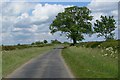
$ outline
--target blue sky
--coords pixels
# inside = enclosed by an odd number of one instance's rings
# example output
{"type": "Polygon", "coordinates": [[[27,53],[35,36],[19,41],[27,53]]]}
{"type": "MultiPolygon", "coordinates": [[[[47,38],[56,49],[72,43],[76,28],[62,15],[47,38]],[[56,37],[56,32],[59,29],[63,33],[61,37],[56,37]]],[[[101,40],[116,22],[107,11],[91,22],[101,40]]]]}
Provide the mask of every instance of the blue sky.
{"type": "Polygon", "coordinates": [[[52,4],[57,4],[66,5],[70,5],[81,6],[79,7],[83,6],[86,6],[91,2],[39,2],[42,4],[47,4],[45,3],[52,4]]]}
{"type": "MultiPolygon", "coordinates": [[[[2,37],[0,37],[0,44],[7,44],[5,45],[12,44],[16,44],[20,43],[22,44],[31,43],[35,41],[42,41],[45,39],[49,41],[49,42],[54,39],[57,39],[61,41],[62,42],[67,41],[71,42],[71,40],[66,38],[65,35],[61,36],[60,37],[60,33],[58,32],[53,35],[50,33],[49,26],[55,18],[55,17],[59,12],[63,12],[66,7],[75,6],[85,6],[89,8],[92,12],[92,14],[90,14],[94,16],[94,18],[92,21],[93,24],[97,18],[99,20],[101,15],[104,15],[109,16],[113,15],[116,21],[117,22],[118,22],[118,9],[117,2],[104,2],[107,0],[102,0],[103,2],[99,2],[96,0],[92,0],[89,2],[52,2],[40,2],[36,0],[36,2],[28,2],[22,0],[21,2],[17,1],[13,0],[15,1],[10,1],[6,3],[7,2],[0,3],[0,7],[2,8],[2,14],[0,14],[1,18],[0,17],[0,21],[2,24],[0,27],[2,37]]],[[[85,36],[85,40],[82,41],[98,41],[103,40],[103,37],[101,37],[97,38],[96,34],[95,34],[90,37],[86,35],[85,36]]],[[[116,35],[115,38],[118,38],[118,29],[119,31],[118,27],[115,31],[116,35]]],[[[117,24],[115,25],[118,26],[117,24]]]]}

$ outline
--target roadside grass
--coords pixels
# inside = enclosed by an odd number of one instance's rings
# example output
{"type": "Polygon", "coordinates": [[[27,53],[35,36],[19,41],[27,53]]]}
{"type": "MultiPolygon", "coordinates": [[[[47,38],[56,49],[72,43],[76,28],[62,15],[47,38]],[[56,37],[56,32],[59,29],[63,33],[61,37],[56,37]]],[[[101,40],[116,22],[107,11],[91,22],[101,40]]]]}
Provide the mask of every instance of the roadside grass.
{"type": "Polygon", "coordinates": [[[64,57],[65,61],[71,70],[73,74],[76,78],[117,78],[118,76],[118,59],[113,58],[106,56],[102,56],[101,53],[100,49],[95,48],[95,49],[90,48],[76,47],[68,47],[70,48],[63,49],[62,53],[63,59],[64,57]]]}
{"type": "Polygon", "coordinates": [[[2,77],[4,77],[9,74],[17,68],[29,60],[45,52],[47,52],[53,48],[55,46],[47,46],[45,47],[38,47],[28,48],[15,50],[9,51],[2,51],[2,77]]]}
{"type": "Polygon", "coordinates": [[[2,77],[2,46],[0,46],[0,80],[2,77]]]}

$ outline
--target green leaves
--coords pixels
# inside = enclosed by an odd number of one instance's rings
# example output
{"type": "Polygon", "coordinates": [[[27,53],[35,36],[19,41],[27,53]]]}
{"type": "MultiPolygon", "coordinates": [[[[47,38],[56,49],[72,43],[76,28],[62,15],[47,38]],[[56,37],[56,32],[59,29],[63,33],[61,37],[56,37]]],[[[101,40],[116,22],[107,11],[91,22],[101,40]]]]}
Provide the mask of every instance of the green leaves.
{"type": "Polygon", "coordinates": [[[97,19],[95,24],[94,22],[94,27],[95,25],[94,30],[97,34],[98,32],[98,37],[103,36],[104,36],[106,40],[110,39],[114,39],[114,34],[116,34],[112,31],[114,31],[116,27],[115,26],[116,23],[113,17],[114,16],[108,16],[110,17],[105,16],[101,16],[101,20],[100,21],[98,20],[97,19]]]}
{"type": "Polygon", "coordinates": [[[71,7],[65,8],[65,11],[61,13],[58,13],[58,14],[53,22],[50,26],[51,33],[54,33],[58,31],[61,31],[61,34],[66,34],[67,37],[73,40],[73,43],[77,42],[75,41],[80,41],[84,39],[84,38],[83,34],[87,34],[92,35],[90,34],[97,33],[99,34],[97,35],[98,37],[103,36],[104,36],[106,40],[109,39],[114,39],[114,34],[116,34],[112,31],[114,31],[116,27],[115,26],[116,23],[113,17],[114,16],[108,16],[110,17],[105,16],[101,16],[101,20],[96,20],[96,22],[94,24],[94,32],[93,31],[91,21],[93,18],[94,17],[90,15],[91,13],[91,11],[86,7],[79,7],[75,6],[71,7]]]}
{"type": "Polygon", "coordinates": [[[87,34],[92,33],[92,24],[89,22],[92,20],[93,16],[90,15],[91,11],[86,7],[80,7],[75,6],[66,8],[65,7],[65,11],[61,13],[58,13],[57,17],[56,15],[56,18],[50,26],[51,33],[56,33],[54,32],[61,31],[62,33],[66,33],[66,35],[67,37],[72,39],[73,41],[73,38],[75,42],[80,40],[80,41],[84,39],[84,38],[83,34],[87,34]]]}

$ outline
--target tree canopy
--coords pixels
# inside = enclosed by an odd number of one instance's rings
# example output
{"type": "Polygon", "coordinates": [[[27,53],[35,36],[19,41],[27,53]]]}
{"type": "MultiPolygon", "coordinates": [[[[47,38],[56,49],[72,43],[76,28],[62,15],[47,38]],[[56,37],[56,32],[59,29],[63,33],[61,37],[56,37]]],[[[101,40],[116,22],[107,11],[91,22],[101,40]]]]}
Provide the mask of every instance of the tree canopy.
{"type": "Polygon", "coordinates": [[[56,39],[55,40],[51,40],[51,43],[54,44],[61,44],[61,42],[56,39]]]}
{"type": "Polygon", "coordinates": [[[46,40],[43,41],[45,45],[46,44],[49,42],[46,40]]]}
{"type": "Polygon", "coordinates": [[[92,20],[93,16],[89,15],[91,14],[91,11],[86,7],[80,7],[75,6],[71,7],[65,8],[65,11],[60,13],[59,12],[55,19],[50,26],[51,33],[54,33],[58,31],[61,31],[61,33],[65,33],[68,38],[72,39],[74,44],[78,42],[76,41],[80,41],[84,39],[83,33],[84,34],[88,34],[92,33],[92,25],[90,21],[92,20]]]}
{"type": "Polygon", "coordinates": [[[105,36],[103,37],[107,40],[110,39],[114,39],[114,34],[116,34],[112,31],[114,31],[116,27],[115,26],[116,23],[113,17],[114,16],[107,16],[109,17],[105,16],[101,16],[101,20],[96,20],[96,23],[94,23],[94,27],[95,25],[94,30],[95,32],[99,34],[97,35],[98,37],[103,36],[105,36]]]}

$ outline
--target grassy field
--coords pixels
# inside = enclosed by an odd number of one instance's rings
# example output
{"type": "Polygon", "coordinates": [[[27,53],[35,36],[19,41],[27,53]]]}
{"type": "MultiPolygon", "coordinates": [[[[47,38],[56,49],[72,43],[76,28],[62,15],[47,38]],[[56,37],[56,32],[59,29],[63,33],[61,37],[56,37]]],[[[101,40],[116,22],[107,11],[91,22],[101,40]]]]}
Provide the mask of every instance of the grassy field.
{"type": "Polygon", "coordinates": [[[80,78],[117,78],[118,74],[118,59],[116,58],[114,58],[106,56],[102,56],[101,54],[101,50],[99,49],[86,48],[80,47],[70,47],[68,48],[67,48],[62,51],[62,55],[64,58],[67,64],[71,70],[75,77],[80,78]]]}
{"type": "Polygon", "coordinates": [[[4,77],[8,74],[10,73],[21,65],[23,64],[34,57],[36,57],[38,55],[48,51],[53,48],[53,46],[49,46],[47,47],[38,47],[28,48],[15,50],[9,51],[3,51],[2,54],[2,76],[4,77]]]}
{"type": "Polygon", "coordinates": [[[2,51],[1,53],[2,47],[0,45],[0,80],[2,76],[2,51]]]}

